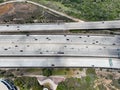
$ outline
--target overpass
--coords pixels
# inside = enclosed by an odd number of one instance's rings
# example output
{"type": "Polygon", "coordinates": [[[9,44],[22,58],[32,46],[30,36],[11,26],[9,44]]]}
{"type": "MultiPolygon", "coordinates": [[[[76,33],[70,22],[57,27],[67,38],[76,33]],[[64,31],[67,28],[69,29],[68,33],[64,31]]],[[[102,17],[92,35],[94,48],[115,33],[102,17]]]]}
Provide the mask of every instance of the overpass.
{"type": "Polygon", "coordinates": [[[38,31],[36,32],[41,31],[56,31],[61,30],[65,31],[70,30],[100,30],[104,29],[102,30],[110,29],[117,30],[115,29],[120,29],[120,22],[119,20],[117,21],[105,21],[89,22],[78,22],[62,23],[44,23],[28,24],[1,24],[0,27],[0,32],[33,32],[38,31]]]}

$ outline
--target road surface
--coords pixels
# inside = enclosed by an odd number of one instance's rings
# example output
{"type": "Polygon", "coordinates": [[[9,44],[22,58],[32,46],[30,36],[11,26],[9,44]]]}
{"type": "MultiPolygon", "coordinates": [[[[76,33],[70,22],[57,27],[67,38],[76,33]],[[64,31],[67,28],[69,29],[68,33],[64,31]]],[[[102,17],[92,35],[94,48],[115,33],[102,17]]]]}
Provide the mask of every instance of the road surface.
{"type": "Polygon", "coordinates": [[[115,68],[120,68],[120,36],[117,35],[113,36],[98,36],[80,35],[0,35],[0,67],[55,67],[53,66],[60,67],[96,67],[115,68]]]}
{"type": "Polygon", "coordinates": [[[1,24],[0,27],[0,32],[22,32],[20,31],[25,32],[29,32],[33,31],[31,32],[38,31],[46,31],[44,30],[48,31],[52,31],[50,30],[54,31],[63,30],[63,31],[70,30],[85,30],[83,29],[87,30],[85,29],[89,30],[93,30],[96,29],[94,30],[98,29],[96,30],[109,29],[120,29],[120,22],[119,20],[117,21],[106,21],[90,22],[79,22],[63,23],[44,23],[28,24],[1,24]]]}
{"type": "Polygon", "coordinates": [[[109,68],[115,68],[120,69],[120,59],[115,58],[110,58],[111,59],[112,59],[112,65],[113,63],[112,67],[109,62],[109,58],[93,58],[95,57],[90,58],[92,57],[0,57],[0,67],[11,67],[9,68],[14,67],[94,67],[109,68]]]}
{"type": "Polygon", "coordinates": [[[120,57],[120,36],[116,35],[117,36],[97,36],[79,35],[43,35],[29,35],[31,36],[25,35],[0,35],[0,56],[82,56],[99,57],[112,57],[116,58],[120,57]]]}

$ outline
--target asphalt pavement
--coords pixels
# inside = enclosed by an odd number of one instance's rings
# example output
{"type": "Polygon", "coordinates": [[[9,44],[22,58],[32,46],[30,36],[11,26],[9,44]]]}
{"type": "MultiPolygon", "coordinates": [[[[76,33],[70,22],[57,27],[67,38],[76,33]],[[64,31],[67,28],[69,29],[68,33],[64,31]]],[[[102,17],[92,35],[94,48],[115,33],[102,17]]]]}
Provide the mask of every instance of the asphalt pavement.
{"type": "Polygon", "coordinates": [[[117,35],[113,36],[98,36],[80,35],[0,35],[0,56],[82,56],[99,57],[112,57],[116,58],[120,57],[120,36],[117,35]]]}
{"type": "Polygon", "coordinates": [[[38,31],[36,32],[41,31],[56,31],[61,30],[65,31],[72,30],[85,30],[83,29],[88,30],[95,30],[110,29],[120,29],[120,21],[118,20],[116,21],[106,21],[90,22],[78,22],[62,23],[42,23],[26,24],[1,24],[0,27],[0,32],[31,32],[31,31],[33,32],[38,31]]]}

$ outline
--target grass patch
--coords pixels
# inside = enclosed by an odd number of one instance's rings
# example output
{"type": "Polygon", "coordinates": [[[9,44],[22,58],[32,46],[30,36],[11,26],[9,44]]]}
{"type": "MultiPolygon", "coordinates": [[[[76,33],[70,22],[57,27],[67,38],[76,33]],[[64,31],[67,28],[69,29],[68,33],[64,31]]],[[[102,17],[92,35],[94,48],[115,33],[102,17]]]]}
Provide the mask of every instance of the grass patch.
{"type": "Polygon", "coordinates": [[[113,80],[112,85],[114,86],[119,89],[120,89],[120,78],[118,79],[113,79],[112,82],[113,80]]]}
{"type": "Polygon", "coordinates": [[[31,90],[29,89],[36,90],[43,90],[43,87],[40,85],[39,84],[36,78],[32,77],[33,78],[29,77],[19,77],[15,78],[14,82],[16,86],[17,86],[21,89],[19,90],[31,90]]]}
{"type": "Polygon", "coordinates": [[[120,19],[119,12],[119,8],[117,7],[120,7],[120,0],[88,0],[90,1],[86,0],[31,0],[42,4],[43,4],[51,8],[55,9],[59,11],[61,11],[68,14],[69,15],[73,16],[74,17],[79,18],[86,21],[91,21],[106,20],[113,20],[120,19]]]}
{"type": "Polygon", "coordinates": [[[91,74],[96,75],[96,73],[94,68],[87,68],[86,73],[87,75],[91,74]]]}
{"type": "Polygon", "coordinates": [[[58,85],[57,90],[97,90],[93,87],[94,83],[93,85],[94,81],[91,80],[91,77],[88,76],[84,78],[79,79],[81,78],[68,78],[63,82],[62,82],[58,85]]]}
{"type": "Polygon", "coordinates": [[[70,8],[65,6],[61,3],[56,1],[50,0],[30,0],[41,4],[42,4],[48,7],[52,8],[56,10],[58,10],[62,12],[68,11],[70,8]]]}
{"type": "Polygon", "coordinates": [[[83,68],[79,68],[80,71],[83,71],[83,68]]]}
{"type": "Polygon", "coordinates": [[[53,71],[53,75],[67,75],[68,77],[72,75],[73,75],[73,70],[77,70],[77,68],[71,69],[73,68],[54,68],[53,71]]]}
{"type": "Polygon", "coordinates": [[[53,75],[65,75],[66,74],[66,70],[64,69],[54,69],[53,71],[53,75]]]}
{"type": "Polygon", "coordinates": [[[32,73],[30,72],[39,72],[43,69],[37,68],[28,68],[30,69],[26,69],[26,72],[32,73]]]}

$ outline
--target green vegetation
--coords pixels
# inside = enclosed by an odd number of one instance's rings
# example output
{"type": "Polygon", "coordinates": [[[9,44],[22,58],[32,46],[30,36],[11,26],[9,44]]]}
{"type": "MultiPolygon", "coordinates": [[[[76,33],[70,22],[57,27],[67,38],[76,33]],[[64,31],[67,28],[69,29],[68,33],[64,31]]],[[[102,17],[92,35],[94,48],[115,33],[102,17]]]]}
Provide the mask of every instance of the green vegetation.
{"type": "Polygon", "coordinates": [[[4,2],[4,0],[0,0],[0,3],[4,2]]]}
{"type": "Polygon", "coordinates": [[[83,68],[79,68],[80,71],[83,71],[83,68]]]}
{"type": "Polygon", "coordinates": [[[43,87],[38,83],[37,79],[33,77],[34,78],[26,77],[18,77],[16,78],[15,78],[14,82],[16,86],[17,86],[21,89],[19,90],[32,90],[30,89],[35,90],[43,90],[43,87]]]}
{"type": "Polygon", "coordinates": [[[31,1],[35,1],[45,5],[49,7],[63,12],[74,17],[79,18],[86,21],[86,20],[89,21],[87,20],[91,21],[104,20],[111,20],[120,19],[120,8],[119,10],[120,4],[120,0],[33,0],[31,1]]]}
{"type": "Polygon", "coordinates": [[[0,70],[0,77],[4,78],[2,77],[7,78],[5,77],[13,78],[14,76],[14,74],[10,71],[0,70]]]}
{"type": "Polygon", "coordinates": [[[69,72],[69,69],[62,68],[60,69],[54,68],[53,73],[53,75],[66,75],[67,72],[69,72]]]}
{"type": "Polygon", "coordinates": [[[114,86],[119,89],[120,89],[120,78],[118,79],[112,79],[113,83],[112,82],[113,86],[114,86]]]}
{"type": "Polygon", "coordinates": [[[43,69],[37,68],[30,68],[25,70],[27,71],[25,72],[34,72],[42,70],[43,69]]]}
{"type": "MultiPolygon", "coordinates": [[[[87,76],[85,77],[80,78],[82,79],[78,78],[68,78],[63,82],[62,82],[58,85],[57,90],[97,90],[95,89],[99,87],[94,88],[93,85],[94,87],[94,81],[95,81],[97,76],[96,75],[95,69],[91,68],[87,68],[89,69],[86,69],[86,72],[87,76]]],[[[79,70],[82,71],[81,67],[79,70]]]]}
{"type": "Polygon", "coordinates": [[[80,90],[80,86],[81,80],[76,78],[69,78],[67,79],[63,82],[62,82],[58,85],[57,90],[80,90]]]}
{"type": "Polygon", "coordinates": [[[77,78],[68,78],[63,82],[62,82],[58,85],[57,90],[96,90],[93,86],[94,84],[93,83],[95,82],[91,81],[91,78],[87,76],[87,77],[79,79],[77,78]]]}
{"type": "Polygon", "coordinates": [[[96,75],[95,69],[91,68],[88,68],[86,71],[86,73],[87,75],[92,74],[96,75]]]}
{"type": "Polygon", "coordinates": [[[87,83],[90,83],[91,81],[91,77],[90,76],[86,76],[85,79],[87,83]]]}
{"type": "Polygon", "coordinates": [[[120,77],[118,80],[118,84],[120,84],[120,77]]]}
{"type": "Polygon", "coordinates": [[[99,89],[97,90],[107,90],[105,86],[102,84],[98,85],[98,87],[99,89]]]}
{"type": "Polygon", "coordinates": [[[44,86],[44,88],[46,88],[50,90],[51,90],[51,86],[50,83],[45,83],[44,86]]]}
{"type": "Polygon", "coordinates": [[[48,77],[52,75],[52,69],[50,68],[46,68],[42,69],[43,74],[42,72],[43,75],[48,77]]]}
{"type": "MultiPolygon", "coordinates": [[[[42,69],[42,75],[49,77],[49,76],[54,75],[67,75],[72,74],[71,71],[71,69],[67,68],[60,68],[62,69],[56,68],[46,68],[42,69]]],[[[76,68],[75,70],[77,70],[76,68]]]]}

